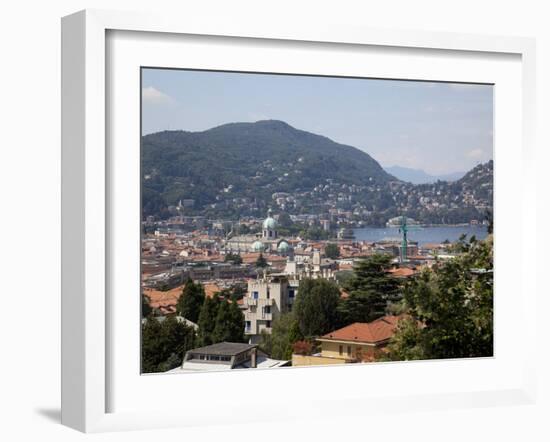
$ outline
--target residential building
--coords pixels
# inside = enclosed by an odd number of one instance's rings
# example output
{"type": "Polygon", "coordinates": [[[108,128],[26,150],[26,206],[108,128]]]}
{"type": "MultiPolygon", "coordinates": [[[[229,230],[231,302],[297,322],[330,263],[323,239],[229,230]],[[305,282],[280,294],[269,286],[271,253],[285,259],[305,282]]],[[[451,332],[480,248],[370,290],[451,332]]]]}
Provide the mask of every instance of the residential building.
{"type": "Polygon", "coordinates": [[[245,318],[245,334],[249,337],[251,342],[257,342],[262,332],[271,333],[273,321],[277,319],[281,314],[291,310],[298,291],[299,280],[280,275],[280,276],[267,275],[256,280],[249,280],[247,294],[243,300],[243,306],[245,318]]]}
{"type": "Polygon", "coordinates": [[[254,368],[271,368],[289,365],[289,361],[276,360],[269,358],[257,349],[257,345],[241,343],[226,342],[222,342],[202,347],[193,349],[186,352],[182,365],[175,369],[169,371],[173,373],[195,371],[219,371],[235,369],[254,368]]]}
{"type": "Polygon", "coordinates": [[[356,362],[365,362],[374,361],[380,355],[384,353],[386,346],[395,333],[399,322],[404,316],[387,315],[368,323],[354,323],[315,339],[321,344],[321,353],[311,356],[293,355],[292,366],[313,365],[321,365],[356,362]]]}

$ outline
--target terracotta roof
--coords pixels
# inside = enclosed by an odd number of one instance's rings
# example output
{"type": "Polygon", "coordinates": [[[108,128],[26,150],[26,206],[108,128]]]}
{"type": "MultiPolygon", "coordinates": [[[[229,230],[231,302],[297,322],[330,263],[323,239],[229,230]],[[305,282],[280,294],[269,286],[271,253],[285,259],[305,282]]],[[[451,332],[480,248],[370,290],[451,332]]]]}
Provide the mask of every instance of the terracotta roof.
{"type": "Polygon", "coordinates": [[[403,318],[403,316],[398,316],[388,315],[368,323],[354,323],[343,328],[336,330],[321,337],[320,339],[336,340],[356,342],[361,342],[374,344],[381,343],[391,338],[394,334],[399,320],[403,318]]]}
{"type": "MultiPolygon", "coordinates": [[[[150,306],[153,308],[168,307],[176,305],[179,298],[185,285],[182,285],[166,291],[157,290],[149,288],[143,288],[143,293],[150,298],[150,306]]],[[[210,298],[217,292],[221,292],[221,288],[216,284],[207,284],[204,284],[205,295],[210,298]]]]}
{"type": "Polygon", "coordinates": [[[166,307],[171,306],[175,306],[179,297],[182,293],[183,285],[174,288],[167,291],[163,291],[147,288],[143,289],[144,294],[149,297],[150,301],[150,306],[153,308],[166,307]]]}
{"type": "Polygon", "coordinates": [[[409,277],[417,273],[416,271],[410,268],[406,267],[402,267],[402,268],[391,269],[387,271],[393,276],[396,277],[409,277]]]}
{"type": "Polygon", "coordinates": [[[209,284],[207,283],[203,285],[206,297],[211,298],[213,297],[215,293],[220,292],[222,289],[216,284],[209,284]]]}
{"type": "Polygon", "coordinates": [[[260,255],[260,253],[244,253],[246,254],[241,254],[241,257],[243,261],[243,263],[247,264],[256,262],[256,261],[260,255]]]}
{"type": "Polygon", "coordinates": [[[340,263],[338,266],[339,270],[351,270],[355,267],[354,266],[353,264],[344,263],[340,263]]]}

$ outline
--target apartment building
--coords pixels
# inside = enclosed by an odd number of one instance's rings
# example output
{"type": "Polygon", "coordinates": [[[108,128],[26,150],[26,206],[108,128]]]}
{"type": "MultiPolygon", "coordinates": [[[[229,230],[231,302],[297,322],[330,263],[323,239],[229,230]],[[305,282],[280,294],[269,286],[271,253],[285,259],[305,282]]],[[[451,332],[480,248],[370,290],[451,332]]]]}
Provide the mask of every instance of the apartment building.
{"type": "Polygon", "coordinates": [[[248,289],[247,294],[243,300],[243,306],[245,318],[245,333],[250,339],[251,343],[258,341],[263,330],[271,334],[273,321],[283,313],[290,311],[298,292],[299,279],[283,276],[275,276],[271,275],[248,282],[248,289]]]}

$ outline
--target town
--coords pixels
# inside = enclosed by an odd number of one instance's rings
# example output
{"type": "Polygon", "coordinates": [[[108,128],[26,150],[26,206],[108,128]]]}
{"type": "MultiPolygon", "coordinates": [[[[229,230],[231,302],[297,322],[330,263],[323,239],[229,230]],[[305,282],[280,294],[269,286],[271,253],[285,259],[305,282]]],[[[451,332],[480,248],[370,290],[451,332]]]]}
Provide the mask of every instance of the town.
{"type": "MultiPolygon", "coordinates": [[[[303,177],[310,171],[301,165],[303,158],[299,157],[296,164],[285,163],[275,166],[268,160],[261,163],[248,179],[246,184],[238,186],[233,184],[223,185],[206,199],[203,194],[199,198],[181,197],[177,202],[160,207],[145,200],[144,213],[151,222],[161,216],[167,225],[179,215],[186,214],[184,224],[194,223],[201,228],[205,218],[237,221],[256,220],[270,207],[277,211],[291,215],[294,221],[311,224],[315,222],[321,225],[326,232],[331,225],[352,228],[384,225],[388,219],[404,214],[426,225],[454,224],[484,221],[488,210],[492,210],[493,188],[493,161],[478,165],[456,181],[440,181],[428,184],[413,184],[390,177],[378,181],[369,176],[368,183],[358,184],[334,178],[311,180],[309,187],[303,184],[309,181],[303,177]]],[[[187,184],[186,191],[177,190],[192,197],[192,184],[180,180],[178,185],[187,184]]],[[[155,181],[155,174],[144,174],[144,187],[155,181]]],[[[222,220],[216,224],[223,229],[222,220]]]]}
{"type": "MultiPolygon", "coordinates": [[[[264,218],[248,217],[237,223],[183,215],[189,202],[181,201],[168,221],[147,219],[143,224],[142,247],[142,338],[144,343],[142,365],[143,372],[167,371],[176,372],[358,363],[388,360],[392,355],[388,349],[399,328],[410,324],[412,319],[404,299],[404,287],[426,272],[447,262],[456,261],[479,241],[462,238],[458,242],[419,243],[407,237],[408,230],[418,223],[404,216],[391,219],[386,222],[399,227],[400,237],[374,241],[356,240],[351,229],[339,226],[339,211],[331,218],[289,216],[286,212],[267,212],[264,218]],[[169,327],[173,348],[159,352],[158,336],[163,334],[162,327],[169,327]],[[325,235],[308,235],[314,228],[325,235]]],[[[493,269],[488,266],[471,270],[471,276],[490,284],[493,269]]],[[[427,324],[415,317],[413,328],[423,331],[427,324]]],[[[277,195],[275,210],[280,209],[282,195],[277,195]]]]}

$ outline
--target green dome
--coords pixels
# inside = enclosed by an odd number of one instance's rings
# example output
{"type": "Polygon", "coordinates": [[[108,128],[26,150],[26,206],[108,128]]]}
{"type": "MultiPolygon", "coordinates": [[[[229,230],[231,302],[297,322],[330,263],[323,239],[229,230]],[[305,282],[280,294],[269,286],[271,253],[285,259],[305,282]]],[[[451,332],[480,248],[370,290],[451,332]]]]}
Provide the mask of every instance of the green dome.
{"type": "Polygon", "coordinates": [[[281,252],[288,252],[290,248],[290,245],[284,240],[280,242],[277,248],[278,251],[281,252]]]}
{"type": "Polygon", "coordinates": [[[263,243],[260,241],[255,241],[252,245],[251,247],[252,251],[256,252],[260,252],[263,251],[264,247],[263,243]]]}
{"type": "Polygon", "coordinates": [[[277,224],[274,218],[273,218],[269,216],[264,220],[263,225],[263,229],[273,230],[275,229],[277,224]]]}

